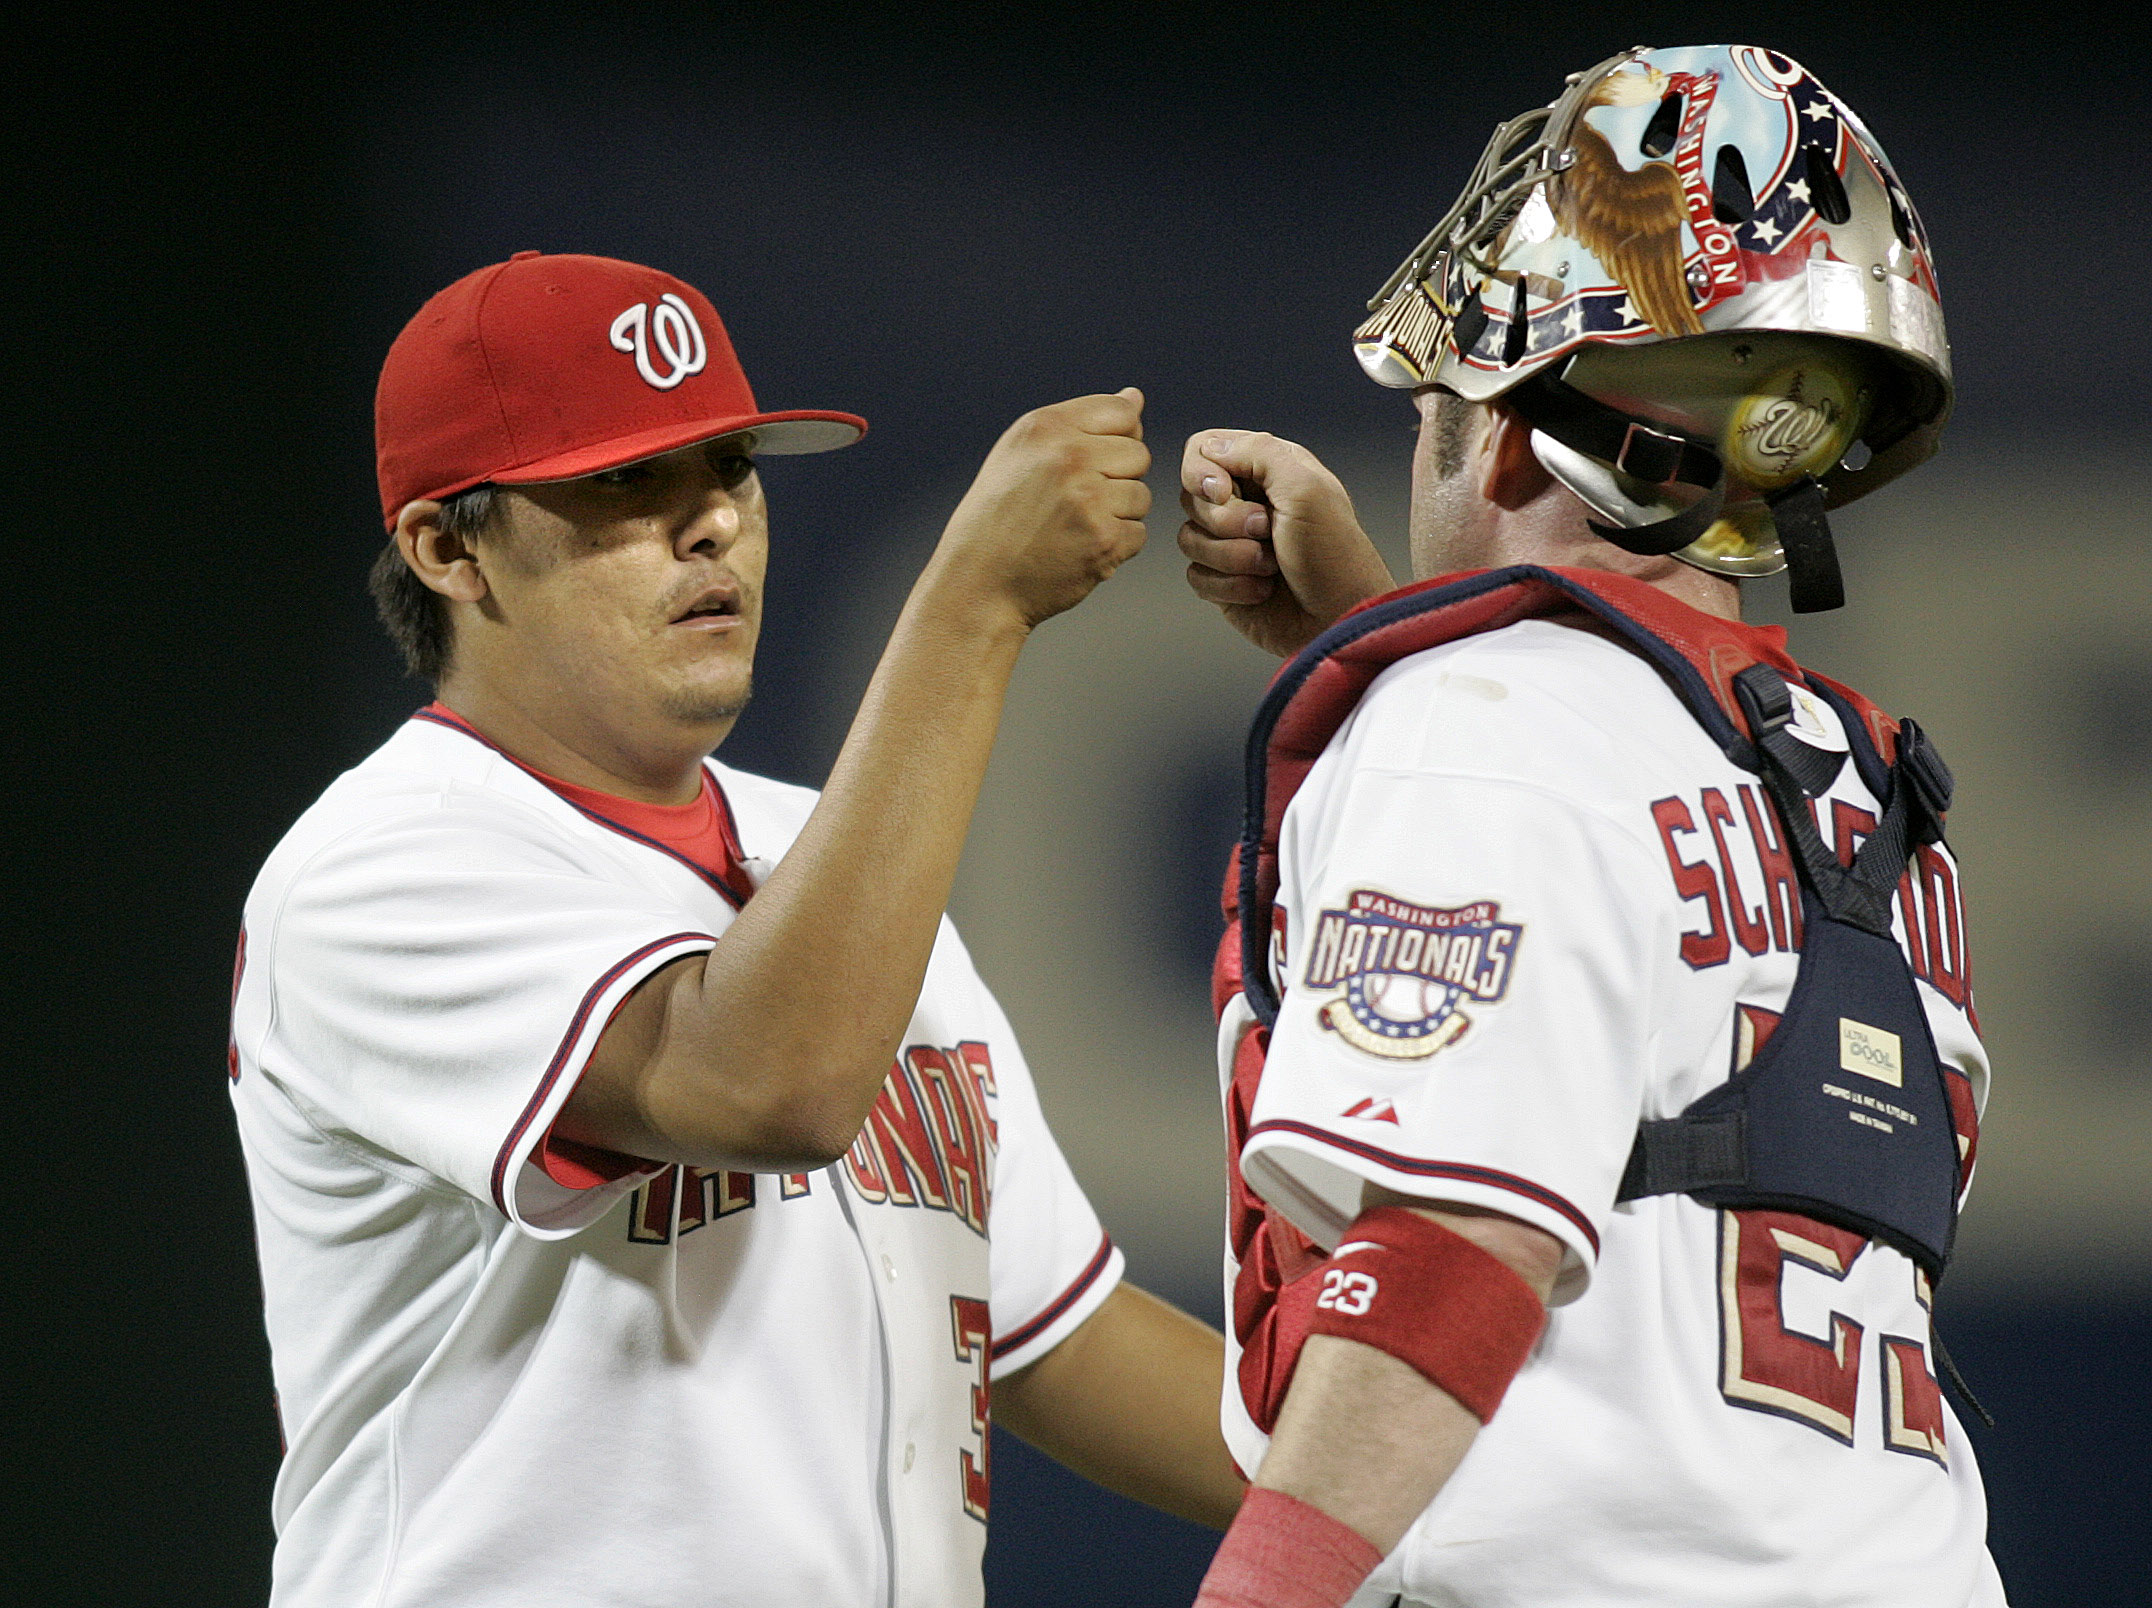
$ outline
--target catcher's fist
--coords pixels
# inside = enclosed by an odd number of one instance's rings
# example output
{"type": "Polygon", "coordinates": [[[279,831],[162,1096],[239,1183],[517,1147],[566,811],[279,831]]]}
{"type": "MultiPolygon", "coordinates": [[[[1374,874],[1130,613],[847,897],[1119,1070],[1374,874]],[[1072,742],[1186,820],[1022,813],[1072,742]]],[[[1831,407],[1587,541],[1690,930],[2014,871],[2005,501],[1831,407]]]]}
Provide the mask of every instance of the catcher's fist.
{"type": "Polygon", "coordinates": [[[1388,568],[1360,526],[1344,486],[1308,449],[1265,433],[1210,429],[1191,436],[1183,454],[1180,501],[1187,518],[1178,535],[1192,589],[1260,648],[1284,658],[1294,654],[1354,605],[1394,588],[1388,568]]]}

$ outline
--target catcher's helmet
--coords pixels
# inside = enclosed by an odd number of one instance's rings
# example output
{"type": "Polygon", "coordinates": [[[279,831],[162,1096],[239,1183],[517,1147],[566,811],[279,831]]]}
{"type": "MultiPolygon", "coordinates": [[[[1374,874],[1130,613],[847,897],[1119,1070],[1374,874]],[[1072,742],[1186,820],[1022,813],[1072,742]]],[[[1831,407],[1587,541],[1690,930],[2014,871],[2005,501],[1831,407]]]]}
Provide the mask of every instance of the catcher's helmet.
{"type": "Polygon", "coordinates": [[[1632,552],[1668,553],[1718,574],[1759,575],[1790,567],[1796,610],[1832,608],[1843,600],[1825,514],[1930,457],[1952,400],[1949,355],[1928,242],[1904,188],[1863,124],[1795,61],[1753,45],[1629,50],[1571,78],[1560,99],[1499,127],[1460,199],[1378,292],[1354,341],[1363,366],[1379,383],[1407,389],[1435,384],[1473,401],[1501,400],[1534,427],[1534,451],[1603,521],[1593,529],[1632,552]],[[1675,485],[1701,490],[1685,507],[1675,485]]]}

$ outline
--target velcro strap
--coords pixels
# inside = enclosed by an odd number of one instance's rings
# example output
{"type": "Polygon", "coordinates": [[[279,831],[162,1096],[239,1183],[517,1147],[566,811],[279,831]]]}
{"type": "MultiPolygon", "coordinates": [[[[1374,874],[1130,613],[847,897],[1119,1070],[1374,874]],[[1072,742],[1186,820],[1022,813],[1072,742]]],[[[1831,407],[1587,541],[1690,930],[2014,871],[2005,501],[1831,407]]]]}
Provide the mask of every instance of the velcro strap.
{"type": "MultiPolygon", "coordinates": [[[[1901,721],[1897,746],[1897,764],[1902,774],[1910,780],[1937,833],[1950,808],[1954,792],[1954,777],[1949,767],[1923,730],[1910,717],[1901,721]]],[[[1921,841],[1935,841],[1935,836],[1923,834],[1921,841]]]]}
{"type": "Polygon", "coordinates": [[[1321,1283],[1309,1332],[1353,1340],[1397,1357],[1458,1401],[1484,1423],[1490,1419],[1545,1326],[1546,1312],[1539,1298],[1507,1264],[1461,1235],[1407,1208],[1379,1207],[1363,1213],[1348,1229],[1338,1250],[1319,1272],[1321,1283]]]}
{"type": "Polygon", "coordinates": [[[1702,537],[1720,516],[1724,501],[1724,484],[1722,479],[1688,507],[1666,518],[1644,526],[1615,526],[1588,519],[1587,523],[1595,534],[1626,551],[1643,556],[1658,556],[1679,551],[1702,537]]]}
{"type": "Polygon", "coordinates": [[[1616,1196],[1617,1202],[1664,1194],[1687,1194],[1699,1189],[1742,1184],[1747,1178],[1745,1119],[1740,1111],[1693,1118],[1680,1117],[1642,1122],[1616,1196]]]}
{"type": "Polygon", "coordinates": [[[1803,883],[1832,917],[1887,939],[1893,934],[1891,905],[1912,841],[1915,785],[1893,783],[1890,803],[1848,869],[1819,834],[1804,777],[1815,753],[1784,730],[1791,700],[1781,675],[1768,664],[1757,663],[1736,674],[1733,684],[1754,731],[1759,775],[1795,857],[1803,883]]]}
{"type": "Polygon", "coordinates": [[[1543,370],[1500,396],[1499,401],[1531,425],[1576,450],[1606,462],[1647,483],[1661,485],[1678,482],[1704,488],[1720,485],[1725,477],[1721,460],[1708,444],[1686,436],[1668,426],[1620,411],[1543,370]]]}
{"type": "Polygon", "coordinates": [[[1793,704],[1791,689],[1785,678],[1770,665],[1759,662],[1746,668],[1735,677],[1736,691],[1749,718],[1753,734],[1758,740],[1785,727],[1792,720],[1793,704]]]}
{"type": "Polygon", "coordinates": [[[1788,566],[1790,608],[1797,613],[1825,612],[1842,607],[1845,599],[1843,581],[1827,519],[1823,489],[1812,476],[1804,476],[1791,486],[1765,494],[1788,566]]]}
{"type": "Polygon", "coordinates": [[[1593,532],[1629,552],[1650,556],[1676,552],[1701,538],[1721,514],[1726,490],[1723,463],[1709,445],[1661,424],[1620,411],[1545,371],[1505,391],[1500,401],[1531,426],[1572,449],[1611,464],[1621,472],[1652,485],[1688,484],[1704,493],[1688,507],[1654,523],[1630,528],[1588,521],[1593,532]]]}
{"type": "Polygon", "coordinates": [[[1802,795],[1811,798],[1821,797],[1844,766],[1845,752],[1815,748],[1791,735],[1792,695],[1788,682],[1770,665],[1759,661],[1738,673],[1734,679],[1735,692],[1747,716],[1757,745],[1763,755],[1785,770],[1798,785],[1802,795]]]}

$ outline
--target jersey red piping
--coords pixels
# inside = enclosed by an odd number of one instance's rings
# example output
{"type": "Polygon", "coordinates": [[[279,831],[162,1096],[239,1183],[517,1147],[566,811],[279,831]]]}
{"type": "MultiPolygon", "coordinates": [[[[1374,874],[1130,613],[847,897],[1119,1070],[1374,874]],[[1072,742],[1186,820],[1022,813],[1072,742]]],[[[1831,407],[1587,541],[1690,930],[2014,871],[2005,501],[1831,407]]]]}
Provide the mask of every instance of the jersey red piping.
{"type": "MultiPolygon", "coordinates": [[[[736,910],[744,906],[744,897],[721,878],[667,844],[590,809],[550,787],[544,774],[529,766],[459,719],[448,719],[423,708],[410,716],[471,737],[509,761],[588,819],[621,836],[665,854],[690,869],[722,895],[736,910]]],[[[737,842],[737,830],[725,792],[721,785],[715,788],[718,806],[724,818],[726,836],[737,842]]]]}
{"type": "Polygon", "coordinates": [[[1493,1169],[1458,1163],[1422,1160],[1403,1156],[1291,1119],[1271,1119],[1255,1126],[1247,1135],[1249,1144],[1266,1132],[1287,1132],[1309,1138],[1377,1163],[1392,1170],[1416,1176],[1477,1183],[1509,1191],[1551,1209],[1570,1221],[1587,1239],[1596,1257],[1600,1248],[1599,1236],[1586,1216],[1565,1198],[1528,1180],[1493,1169]]]}
{"type": "Polygon", "coordinates": [[[1098,1249],[1091,1261],[1066,1290],[1038,1315],[1008,1335],[996,1338],[990,1347],[990,1360],[998,1360],[1032,1341],[1062,1316],[1100,1276],[1110,1261],[1113,1248],[1110,1236],[1102,1233],[1098,1249]]]}
{"type": "Polygon", "coordinates": [[[236,948],[231,993],[228,1046],[228,1080],[236,1085],[241,1076],[240,1058],[237,1042],[237,1007],[246,964],[248,938],[247,929],[242,921],[236,948]]]}
{"type": "Polygon", "coordinates": [[[512,1216],[506,1196],[506,1175],[514,1154],[562,1071],[599,998],[623,974],[650,955],[673,945],[704,941],[715,944],[714,935],[695,932],[679,932],[644,945],[608,969],[584,995],[538,1087],[517,1120],[496,1157],[490,1182],[494,1203],[504,1216],[512,1216]]]}

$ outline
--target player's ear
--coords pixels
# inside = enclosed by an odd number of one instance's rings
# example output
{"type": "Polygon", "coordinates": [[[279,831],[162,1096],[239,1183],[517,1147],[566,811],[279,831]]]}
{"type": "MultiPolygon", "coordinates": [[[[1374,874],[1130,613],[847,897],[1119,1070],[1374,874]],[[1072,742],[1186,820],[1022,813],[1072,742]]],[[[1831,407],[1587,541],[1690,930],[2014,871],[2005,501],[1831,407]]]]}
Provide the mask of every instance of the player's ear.
{"type": "Polygon", "coordinates": [[[487,596],[488,586],[475,551],[460,537],[443,528],[440,502],[420,498],[403,506],[397,518],[395,540],[408,568],[432,591],[459,601],[478,602],[487,596]]]}
{"type": "Polygon", "coordinates": [[[1531,426],[1510,410],[1497,402],[1487,408],[1487,421],[1477,443],[1473,460],[1481,494],[1489,501],[1506,510],[1521,509],[1547,491],[1555,483],[1530,447],[1531,426]]]}

